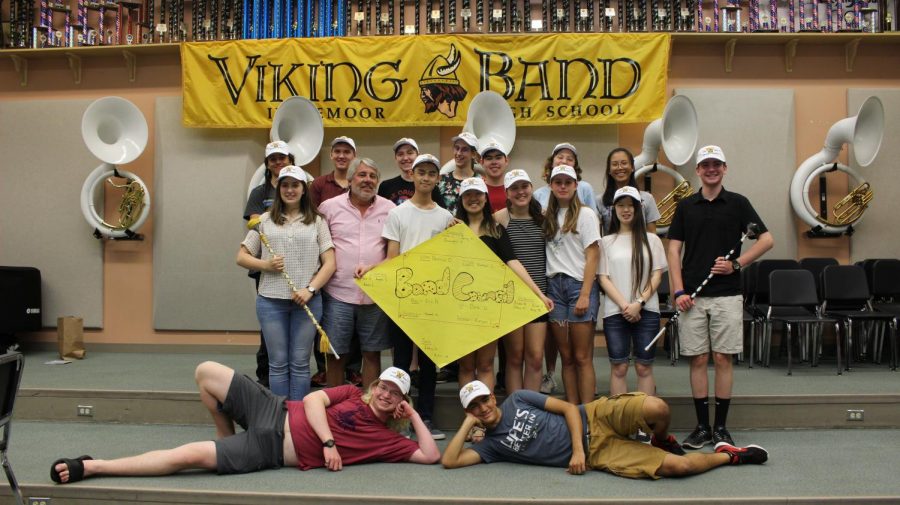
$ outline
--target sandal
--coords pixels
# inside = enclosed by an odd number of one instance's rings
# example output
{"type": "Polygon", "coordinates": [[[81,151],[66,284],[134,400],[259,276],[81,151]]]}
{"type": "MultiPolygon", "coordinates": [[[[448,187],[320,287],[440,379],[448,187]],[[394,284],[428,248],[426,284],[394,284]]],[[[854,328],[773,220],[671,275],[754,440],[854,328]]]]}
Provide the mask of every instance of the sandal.
{"type": "Polygon", "coordinates": [[[84,466],[83,461],[94,459],[90,456],[84,455],[74,459],[62,458],[55,461],[52,465],[50,475],[52,480],[59,484],[67,484],[80,481],[84,479],[84,466]],[[62,482],[59,472],[56,471],[56,466],[61,463],[66,464],[69,472],[69,478],[66,482],[62,482]]]}

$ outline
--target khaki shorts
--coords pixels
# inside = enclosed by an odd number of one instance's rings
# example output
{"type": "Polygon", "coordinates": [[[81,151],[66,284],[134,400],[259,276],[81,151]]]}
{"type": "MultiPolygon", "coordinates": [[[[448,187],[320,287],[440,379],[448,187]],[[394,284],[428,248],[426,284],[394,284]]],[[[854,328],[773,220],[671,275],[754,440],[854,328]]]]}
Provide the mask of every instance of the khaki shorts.
{"type": "Polygon", "coordinates": [[[667,454],[661,449],[628,438],[640,429],[646,433],[652,432],[643,417],[642,410],[646,394],[642,393],[626,393],[609,398],[604,397],[584,405],[589,425],[589,448],[588,463],[592,469],[606,471],[620,476],[632,478],[659,478],[656,474],[667,454]]]}
{"type": "Polygon", "coordinates": [[[695,304],[690,310],[683,312],[678,321],[678,335],[680,346],[680,354],[687,356],[694,356],[707,353],[711,350],[718,353],[727,354],[737,354],[743,351],[743,304],[741,295],[715,297],[699,297],[695,299],[695,304]]]}

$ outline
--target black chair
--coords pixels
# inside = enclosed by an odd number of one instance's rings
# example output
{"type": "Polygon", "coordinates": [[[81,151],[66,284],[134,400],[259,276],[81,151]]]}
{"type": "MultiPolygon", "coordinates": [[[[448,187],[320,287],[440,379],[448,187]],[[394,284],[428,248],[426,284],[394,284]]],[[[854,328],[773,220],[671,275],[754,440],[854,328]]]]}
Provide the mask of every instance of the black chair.
{"type": "Polygon", "coordinates": [[[800,268],[810,271],[813,275],[816,284],[817,294],[819,298],[819,303],[823,302],[822,281],[822,273],[826,267],[840,264],[835,258],[812,257],[810,258],[804,258],[799,261],[800,268]]]}
{"type": "Polygon", "coordinates": [[[898,325],[898,318],[900,318],[900,260],[894,259],[877,260],[873,268],[873,288],[872,293],[873,297],[872,306],[876,312],[890,314],[893,318],[890,323],[891,369],[896,370],[898,363],[898,339],[897,335],[898,325]]]}
{"type": "MultiPolygon", "coordinates": [[[[758,329],[761,325],[761,318],[755,314],[750,306],[753,290],[755,289],[757,262],[754,262],[740,269],[743,304],[743,325],[749,325],[750,333],[749,338],[744,337],[745,342],[749,342],[748,367],[753,368],[754,361],[756,360],[754,353],[755,347],[755,343],[758,338],[757,333],[758,329]]],[[[739,353],[739,362],[742,361],[743,353],[739,353]]]]}
{"type": "MultiPolygon", "coordinates": [[[[833,317],[843,322],[846,365],[845,369],[850,370],[853,357],[854,341],[853,325],[857,322],[873,324],[889,324],[893,318],[890,314],[874,312],[870,302],[870,295],[864,269],[856,265],[840,265],[826,267],[823,273],[824,300],[822,305],[821,314],[827,317],[833,317]]],[[[863,327],[860,340],[857,345],[861,355],[865,354],[868,344],[865,339],[867,333],[863,327]]]]}
{"type": "Polygon", "coordinates": [[[24,356],[18,352],[10,352],[0,356],[0,391],[2,395],[0,399],[0,426],[3,430],[3,435],[0,441],[0,462],[8,480],[16,505],[24,505],[24,500],[22,494],[8,458],[7,453],[9,446],[13,409],[24,367],[24,356]]]}
{"type": "MultiPolygon", "coordinates": [[[[787,349],[788,369],[787,374],[792,376],[792,327],[797,326],[798,339],[801,343],[801,349],[806,348],[810,356],[810,362],[813,367],[818,366],[818,353],[823,324],[828,323],[835,323],[836,335],[839,334],[836,319],[821,317],[818,312],[818,298],[813,274],[804,268],[797,270],[778,270],[771,272],[769,280],[770,284],[770,301],[766,320],[768,324],[779,322],[785,324],[784,342],[787,349]],[[800,339],[801,334],[807,338],[800,339]]],[[[836,343],[838,360],[837,371],[841,374],[840,351],[839,339],[836,343]]],[[[766,357],[765,362],[768,366],[770,348],[764,350],[766,357]]]]}
{"type": "Polygon", "coordinates": [[[800,268],[797,260],[787,259],[772,259],[755,262],[755,271],[751,301],[748,307],[752,315],[760,320],[760,329],[757,333],[757,348],[760,354],[760,360],[765,366],[769,365],[766,361],[761,359],[765,349],[769,347],[771,340],[771,325],[765,320],[768,310],[770,292],[769,277],[770,273],[776,270],[795,270],[800,268]]]}
{"type": "Polygon", "coordinates": [[[661,282],[657,290],[657,294],[659,302],[660,318],[667,320],[666,325],[665,347],[668,351],[671,365],[675,365],[679,357],[679,347],[677,321],[672,322],[671,319],[678,310],[670,303],[670,287],[668,273],[664,271],[661,282]]]}

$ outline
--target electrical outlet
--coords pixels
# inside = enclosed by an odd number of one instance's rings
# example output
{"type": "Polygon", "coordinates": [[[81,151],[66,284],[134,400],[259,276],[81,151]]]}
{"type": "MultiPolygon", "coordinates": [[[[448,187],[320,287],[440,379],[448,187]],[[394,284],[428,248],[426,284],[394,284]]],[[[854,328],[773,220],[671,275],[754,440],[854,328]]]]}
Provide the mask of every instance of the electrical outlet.
{"type": "Polygon", "coordinates": [[[860,409],[847,409],[847,421],[864,421],[864,410],[860,409]]]}
{"type": "Polygon", "coordinates": [[[77,405],[77,416],[93,417],[93,406],[87,405],[77,405]]]}
{"type": "Polygon", "coordinates": [[[47,497],[28,497],[28,505],[51,505],[51,498],[47,497]]]}

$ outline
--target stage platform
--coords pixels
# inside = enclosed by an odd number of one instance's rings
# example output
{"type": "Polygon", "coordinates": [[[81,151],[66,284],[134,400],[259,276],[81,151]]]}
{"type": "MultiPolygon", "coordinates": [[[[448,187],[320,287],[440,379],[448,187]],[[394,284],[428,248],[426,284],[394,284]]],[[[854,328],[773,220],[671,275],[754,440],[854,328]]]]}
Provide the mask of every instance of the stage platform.
{"type": "MultiPolygon", "coordinates": [[[[563,470],[502,464],[450,471],[434,466],[376,464],[350,467],[337,474],[319,470],[307,472],[285,469],[240,476],[220,477],[202,472],[159,478],[99,478],[68,486],[55,486],[49,479],[49,465],[56,457],[86,454],[106,459],[213,437],[214,432],[193,385],[193,368],[202,360],[215,359],[251,376],[255,364],[252,348],[186,348],[174,353],[144,348],[135,353],[89,347],[87,359],[64,365],[44,365],[57,357],[48,350],[26,350],[26,369],[16,409],[10,458],[26,496],[52,498],[52,504],[173,503],[221,504],[292,503],[572,503],[616,502],[653,503],[696,502],[821,503],[830,500],[853,502],[900,503],[900,479],[896,478],[896,451],[900,438],[900,375],[884,365],[862,364],[838,377],[832,360],[812,369],[808,364],[794,365],[794,375],[788,378],[783,361],[773,360],[773,368],[737,367],[730,423],[738,444],[756,443],[770,450],[770,463],[760,467],[723,468],[699,477],[654,481],[632,481],[595,472],[578,478],[567,475],[563,470]],[[864,421],[847,421],[847,409],[864,410],[864,421]],[[93,417],[76,416],[78,405],[91,405],[93,417]]],[[[655,368],[659,395],[672,405],[674,430],[680,439],[693,425],[687,365],[683,360],[673,367],[663,360],[655,368]]],[[[439,385],[435,421],[449,435],[462,417],[454,384],[439,385]]],[[[599,392],[608,389],[608,363],[600,348],[595,362],[599,392]]]]}

